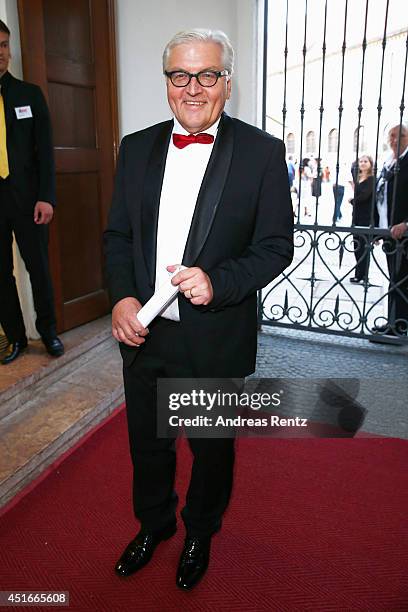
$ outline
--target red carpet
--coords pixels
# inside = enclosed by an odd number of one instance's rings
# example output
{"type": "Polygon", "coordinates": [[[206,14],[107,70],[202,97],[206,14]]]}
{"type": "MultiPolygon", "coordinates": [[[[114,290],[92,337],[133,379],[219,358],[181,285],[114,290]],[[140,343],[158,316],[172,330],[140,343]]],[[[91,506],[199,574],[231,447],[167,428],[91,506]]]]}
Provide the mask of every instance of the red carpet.
{"type": "MultiPolygon", "coordinates": [[[[1,590],[62,590],[70,592],[70,610],[101,612],[131,611],[156,612],[179,611],[250,612],[380,611],[389,612],[408,610],[408,585],[405,572],[408,566],[407,475],[408,443],[396,439],[307,440],[240,439],[237,445],[237,465],[234,495],[221,532],[214,539],[210,570],[201,584],[192,593],[179,592],[175,586],[175,570],[184,535],[182,525],[175,537],[158,548],[152,563],[138,574],[126,579],[118,579],[111,570],[122,549],[138,530],[132,518],[130,490],[131,475],[125,418],[123,411],[93,434],[32,490],[2,516],[0,531],[1,590]]],[[[189,450],[183,440],[179,450],[178,491],[184,495],[190,466],[189,450]]]]}

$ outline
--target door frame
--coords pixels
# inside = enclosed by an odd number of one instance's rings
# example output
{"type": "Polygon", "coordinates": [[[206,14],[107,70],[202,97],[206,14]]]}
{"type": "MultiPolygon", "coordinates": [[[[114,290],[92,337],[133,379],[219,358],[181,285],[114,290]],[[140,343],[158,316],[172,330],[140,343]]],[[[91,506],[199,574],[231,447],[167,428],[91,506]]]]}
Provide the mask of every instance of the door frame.
{"type": "MultiPolygon", "coordinates": [[[[43,18],[43,0],[17,0],[20,34],[22,64],[24,78],[40,86],[48,103],[48,85],[45,58],[45,38],[43,18]]],[[[112,129],[112,148],[113,164],[115,168],[119,147],[118,92],[117,85],[116,38],[115,0],[105,0],[107,9],[108,29],[108,68],[110,76],[108,93],[110,106],[110,114],[112,129]]],[[[50,225],[49,259],[54,291],[57,328],[60,333],[73,326],[72,324],[67,326],[64,317],[64,307],[60,260],[60,241],[58,225],[54,220],[50,225]]],[[[105,205],[100,208],[105,226],[109,207],[105,205]]],[[[97,47],[96,42],[99,32],[92,32],[93,48],[97,47]]],[[[90,0],[91,10],[93,4],[100,0],[90,0]]],[[[58,206],[55,213],[58,215],[58,206]]]]}

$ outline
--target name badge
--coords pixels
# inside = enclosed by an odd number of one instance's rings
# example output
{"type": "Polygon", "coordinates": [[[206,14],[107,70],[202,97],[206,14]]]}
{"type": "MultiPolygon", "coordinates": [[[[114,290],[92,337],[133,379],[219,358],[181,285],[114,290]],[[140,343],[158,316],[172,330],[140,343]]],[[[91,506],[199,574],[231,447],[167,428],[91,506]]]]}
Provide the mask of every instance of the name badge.
{"type": "Polygon", "coordinates": [[[16,115],[18,120],[19,119],[31,118],[33,117],[31,109],[32,108],[28,105],[29,106],[15,107],[15,109],[16,115]]]}

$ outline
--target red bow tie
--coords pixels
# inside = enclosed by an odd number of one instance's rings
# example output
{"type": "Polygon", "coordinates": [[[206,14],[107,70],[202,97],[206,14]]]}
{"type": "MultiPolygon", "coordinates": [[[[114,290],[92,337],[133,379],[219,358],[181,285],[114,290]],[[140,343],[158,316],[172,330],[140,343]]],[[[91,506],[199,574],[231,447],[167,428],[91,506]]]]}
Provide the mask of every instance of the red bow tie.
{"type": "Polygon", "coordinates": [[[195,135],[191,134],[187,135],[178,134],[174,133],[173,136],[173,142],[176,147],[181,149],[193,143],[207,144],[211,144],[214,140],[214,136],[206,133],[200,133],[195,135]]]}

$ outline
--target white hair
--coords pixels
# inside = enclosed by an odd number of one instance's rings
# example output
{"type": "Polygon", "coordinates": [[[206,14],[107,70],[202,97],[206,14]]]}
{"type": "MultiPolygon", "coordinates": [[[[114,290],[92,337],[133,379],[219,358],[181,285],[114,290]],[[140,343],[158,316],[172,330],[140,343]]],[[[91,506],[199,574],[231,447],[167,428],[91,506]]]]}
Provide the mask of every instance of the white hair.
{"type": "Polygon", "coordinates": [[[386,127],[386,133],[388,134],[392,129],[401,127],[401,133],[404,132],[408,133],[408,123],[403,119],[402,121],[396,117],[393,117],[391,121],[389,121],[386,127]]]}
{"type": "Polygon", "coordinates": [[[173,37],[167,44],[163,53],[163,71],[167,70],[167,65],[170,52],[175,46],[182,44],[186,44],[194,42],[213,42],[219,44],[222,49],[224,69],[228,71],[229,75],[233,74],[234,60],[234,50],[228,37],[223,31],[207,29],[196,28],[194,29],[182,31],[173,36],[173,37]]]}

